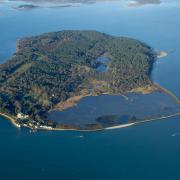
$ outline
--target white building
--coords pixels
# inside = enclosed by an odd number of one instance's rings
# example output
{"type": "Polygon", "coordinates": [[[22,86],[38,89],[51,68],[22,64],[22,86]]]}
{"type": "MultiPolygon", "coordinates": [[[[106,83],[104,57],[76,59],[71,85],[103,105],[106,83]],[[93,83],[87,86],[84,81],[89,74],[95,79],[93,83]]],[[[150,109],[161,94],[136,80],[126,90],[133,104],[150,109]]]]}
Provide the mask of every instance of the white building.
{"type": "Polygon", "coordinates": [[[28,119],[29,117],[29,115],[26,115],[22,113],[18,113],[17,116],[18,119],[28,119]]]}

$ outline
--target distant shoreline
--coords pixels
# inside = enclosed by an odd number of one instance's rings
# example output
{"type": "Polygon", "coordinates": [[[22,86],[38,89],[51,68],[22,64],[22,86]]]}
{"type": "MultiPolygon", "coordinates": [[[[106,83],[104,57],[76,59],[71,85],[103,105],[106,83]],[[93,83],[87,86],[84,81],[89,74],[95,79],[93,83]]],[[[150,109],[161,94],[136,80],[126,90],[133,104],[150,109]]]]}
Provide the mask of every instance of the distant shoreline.
{"type": "MultiPolygon", "coordinates": [[[[45,1],[37,0],[38,1],[32,0],[3,0],[0,3],[15,2],[22,2],[26,5],[38,5],[40,7],[58,8],[59,7],[75,7],[84,4],[90,4],[101,3],[105,3],[120,2],[117,0],[87,0],[86,2],[82,0],[78,0],[75,2],[72,0],[43,0],[45,1]]],[[[134,0],[130,1],[130,0],[126,2],[121,2],[123,5],[123,3],[129,7],[140,7],[146,5],[157,5],[161,4],[161,1],[159,0],[134,0]]]]}
{"type": "Polygon", "coordinates": [[[156,5],[161,4],[161,1],[159,0],[132,0],[134,1],[129,1],[128,3],[128,7],[140,7],[146,5],[156,5]]]}

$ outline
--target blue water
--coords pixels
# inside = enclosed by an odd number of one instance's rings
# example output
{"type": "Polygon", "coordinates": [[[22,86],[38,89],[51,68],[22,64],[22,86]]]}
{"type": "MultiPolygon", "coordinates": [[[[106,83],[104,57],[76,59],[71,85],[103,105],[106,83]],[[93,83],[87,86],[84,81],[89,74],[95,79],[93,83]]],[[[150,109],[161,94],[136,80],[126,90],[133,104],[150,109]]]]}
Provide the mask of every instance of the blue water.
{"type": "Polygon", "coordinates": [[[97,58],[97,60],[96,61],[100,63],[101,63],[97,68],[96,70],[99,72],[107,72],[108,70],[108,64],[110,61],[111,60],[107,57],[102,57],[104,56],[97,58]]]}
{"type": "MultiPolygon", "coordinates": [[[[74,132],[43,132],[31,133],[26,129],[18,130],[2,118],[0,118],[0,179],[15,179],[19,180],[42,179],[85,180],[114,179],[130,180],[134,179],[143,180],[161,179],[166,180],[180,180],[180,135],[180,117],[162,121],[157,121],[123,129],[90,133],[74,132]]],[[[129,8],[120,3],[99,3],[91,5],[82,5],[78,7],[62,8],[53,9],[43,8],[36,9],[29,11],[21,11],[13,9],[16,3],[0,3],[0,61],[4,62],[12,55],[15,50],[15,41],[19,38],[26,36],[39,34],[45,32],[62,30],[67,29],[94,29],[114,35],[121,35],[136,38],[147,43],[156,49],[164,50],[169,52],[169,56],[156,63],[153,73],[153,79],[162,86],[167,88],[180,97],[180,63],[179,59],[180,55],[180,20],[180,2],[174,0],[157,5],[144,6],[136,8],[129,8]]]]}
{"type": "Polygon", "coordinates": [[[123,124],[123,122],[118,119],[123,116],[127,116],[126,120],[124,123],[128,123],[129,118],[135,116],[137,121],[158,118],[161,116],[167,116],[175,114],[180,112],[180,107],[178,103],[170,96],[159,91],[144,95],[139,93],[127,93],[125,98],[121,96],[117,95],[111,95],[89,96],[82,99],[74,106],[63,111],[56,110],[49,113],[49,119],[54,121],[59,124],[63,124],[84,126],[92,124],[97,124],[98,119],[107,116],[112,117],[108,120],[104,120],[105,124],[104,123],[100,123],[103,127],[115,125],[119,124],[123,124]]]}

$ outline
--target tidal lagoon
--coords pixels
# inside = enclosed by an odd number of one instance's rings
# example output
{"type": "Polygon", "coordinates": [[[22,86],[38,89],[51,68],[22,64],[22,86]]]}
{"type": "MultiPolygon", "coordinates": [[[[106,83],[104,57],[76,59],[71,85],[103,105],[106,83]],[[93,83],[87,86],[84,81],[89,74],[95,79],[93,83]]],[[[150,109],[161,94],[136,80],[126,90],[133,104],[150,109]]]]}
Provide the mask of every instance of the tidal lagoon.
{"type": "MultiPolygon", "coordinates": [[[[179,154],[180,148],[179,142],[180,138],[180,117],[171,118],[161,121],[155,121],[130,127],[97,132],[68,132],[64,131],[52,132],[41,131],[35,132],[25,128],[19,130],[3,117],[0,117],[0,179],[58,179],[77,180],[122,179],[129,180],[134,179],[147,180],[154,179],[179,180],[180,176],[179,170],[180,158],[179,154]]],[[[180,55],[180,35],[179,37],[180,25],[179,19],[180,15],[180,3],[177,1],[167,1],[167,0],[157,5],[149,5],[138,7],[129,7],[121,2],[110,2],[91,4],[84,4],[76,7],[56,8],[39,8],[28,10],[19,10],[15,8],[22,2],[0,3],[0,40],[1,44],[0,49],[0,59],[1,63],[5,62],[15,52],[16,46],[16,41],[20,38],[33,35],[37,35],[46,32],[57,31],[67,29],[92,29],[114,35],[132,37],[147,43],[156,49],[168,52],[168,56],[156,62],[153,72],[152,77],[155,82],[171,91],[178,97],[180,97],[180,81],[179,77],[180,73],[179,69],[180,65],[179,59],[180,55]]]]}

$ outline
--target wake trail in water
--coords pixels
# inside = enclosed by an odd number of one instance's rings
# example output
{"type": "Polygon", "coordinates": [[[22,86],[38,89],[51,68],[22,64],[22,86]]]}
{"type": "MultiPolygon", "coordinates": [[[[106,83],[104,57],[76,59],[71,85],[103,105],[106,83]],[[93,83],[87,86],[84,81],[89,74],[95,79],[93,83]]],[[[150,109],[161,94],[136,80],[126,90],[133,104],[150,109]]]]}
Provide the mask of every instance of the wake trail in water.
{"type": "Polygon", "coordinates": [[[175,133],[171,135],[173,137],[180,136],[180,133],[175,133]]]}

